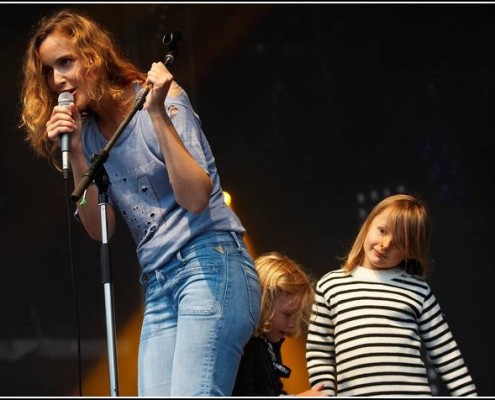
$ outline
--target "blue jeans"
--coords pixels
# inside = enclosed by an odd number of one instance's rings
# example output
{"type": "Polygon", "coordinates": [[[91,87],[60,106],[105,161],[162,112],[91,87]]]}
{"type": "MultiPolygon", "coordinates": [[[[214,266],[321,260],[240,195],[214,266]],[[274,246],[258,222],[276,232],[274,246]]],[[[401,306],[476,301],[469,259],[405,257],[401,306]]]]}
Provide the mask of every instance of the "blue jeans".
{"type": "Polygon", "coordinates": [[[231,396],[244,346],[252,335],[260,317],[260,303],[261,289],[253,261],[240,235],[232,232],[210,232],[201,236],[182,248],[171,261],[148,276],[142,276],[141,281],[146,287],[144,317],[140,341],[138,365],[138,396],[231,396]]]}

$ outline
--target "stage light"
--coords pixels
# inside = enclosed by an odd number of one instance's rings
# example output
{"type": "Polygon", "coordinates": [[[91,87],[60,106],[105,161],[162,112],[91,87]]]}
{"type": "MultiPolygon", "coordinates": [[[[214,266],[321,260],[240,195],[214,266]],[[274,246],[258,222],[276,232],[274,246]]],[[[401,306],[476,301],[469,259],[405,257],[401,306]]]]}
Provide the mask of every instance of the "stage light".
{"type": "Polygon", "coordinates": [[[230,206],[231,202],[231,196],[228,192],[224,191],[223,190],[224,200],[225,204],[228,206],[230,206]]]}
{"type": "Polygon", "coordinates": [[[361,221],[364,221],[367,216],[374,206],[380,201],[389,196],[394,194],[407,193],[406,185],[401,183],[396,186],[395,190],[388,187],[378,188],[373,188],[367,193],[363,191],[356,194],[356,201],[358,205],[358,211],[357,209],[358,216],[361,221]]]}

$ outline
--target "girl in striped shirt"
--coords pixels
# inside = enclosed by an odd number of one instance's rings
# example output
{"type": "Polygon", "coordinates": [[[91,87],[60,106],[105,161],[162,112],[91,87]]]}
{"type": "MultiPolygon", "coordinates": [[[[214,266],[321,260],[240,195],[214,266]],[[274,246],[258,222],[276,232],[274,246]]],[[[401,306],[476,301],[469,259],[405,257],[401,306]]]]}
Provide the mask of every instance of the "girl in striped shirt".
{"type": "Polygon", "coordinates": [[[334,396],[432,396],[424,358],[424,351],[452,396],[476,396],[476,388],[438,303],[426,280],[428,273],[429,218],[426,206],[420,199],[409,195],[400,194],[385,198],[372,210],[363,224],[341,269],[332,271],[323,276],[317,283],[313,314],[309,328],[306,353],[308,372],[311,385],[323,383],[325,393],[334,396]]]}

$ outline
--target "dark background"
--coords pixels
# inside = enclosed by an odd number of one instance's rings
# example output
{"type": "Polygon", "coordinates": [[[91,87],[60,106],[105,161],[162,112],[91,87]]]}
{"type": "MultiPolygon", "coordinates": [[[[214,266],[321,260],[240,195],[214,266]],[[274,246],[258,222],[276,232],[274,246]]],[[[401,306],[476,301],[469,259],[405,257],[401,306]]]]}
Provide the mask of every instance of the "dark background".
{"type": "MultiPolygon", "coordinates": [[[[366,212],[386,195],[403,192],[421,195],[431,207],[433,223],[432,258],[434,262],[431,283],[481,395],[495,395],[493,336],[494,263],[492,254],[494,213],[492,204],[495,107],[495,52],[494,48],[495,4],[70,4],[71,8],[84,9],[113,32],[126,54],[144,69],[164,57],[163,34],[179,30],[183,33],[177,61],[171,68],[177,81],[188,91],[217,159],[224,189],[233,196],[233,206],[247,228],[253,252],[281,250],[302,263],[316,278],[339,266],[366,212]]],[[[100,280],[99,243],[91,241],[79,226],[69,225],[67,208],[73,209],[62,176],[31,152],[19,125],[22,56],[32,28],[39,17],[68,4],[4,4],[0,6],[1,58],[0,214],[1,218],[0,363],[0,396],[67,396],[78,392],[78,328],[81,336],[82,372],[86,377],[99,363],[104,394],[109,392],[105,366],[106,351],[104,295],[100,280]]],[[[114,283],[116,324],[119,334],[140,318],[141,290],[137,282],[139,269],[127,228],[122,224],[110,242],[114,283]]],[[[118,341],[122,375],[133,372],[126,359],[134,357],[132,339],[118,341]]],[[[99,393],[88,386],[83,395],[99,393]]]]}

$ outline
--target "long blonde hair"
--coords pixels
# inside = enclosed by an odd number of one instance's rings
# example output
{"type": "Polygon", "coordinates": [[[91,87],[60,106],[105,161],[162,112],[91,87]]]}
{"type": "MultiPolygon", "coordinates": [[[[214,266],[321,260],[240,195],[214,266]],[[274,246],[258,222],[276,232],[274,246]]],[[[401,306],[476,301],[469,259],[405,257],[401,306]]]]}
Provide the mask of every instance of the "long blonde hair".
{"type": "Polygon", "coordinates": [[[290,258],[278,252],[269,252],[263,254],[255,259],[255,265],[260,279],[262,291],[261,306],[261,317],[255,333],[256,337],[271,330],[271,323],[275,310],[275,303],[278,298],[283,295],[296,295],[299,306],[299,311],[297,317],[297,326],[291,336],[296,337],[306,332],[309,322],[311,314],[311,309],[314,299],[314,280],[310,274],[304,271],[302,266],[290,258]]]}
{"type": "Polygon", "coordinates": [[[88,72],[84,78],[89,80],[91,89],[90,98],[97,101],[106,96],[110,96],[115,103],[123,99],[123,88],[136,81],[145,82],[146,75],[122,55],[111,34],[94,21],[81,13],[69,9],[65,9],[47,17],[41,19],[28,44],[23,65],[23,78],[21,98],[23,106],[20,127],[27,131],[26,139],[30,144],[37,155],[47,158],[54,167],[60,170],[60,164],[55,155],[58,146],[54,143],[49,141],[46,134],[46,123],[49,119],[53,108],[57,103],[56,93],[50,90],[47,77],[40,59],[39,48],[48,35],[54,34],[70,38],[81,61],[83,69],[88,72]]]}
{"type": "Polygon", "coordinates": [[[362,225],[349,253],[345,259],[343,266],[344,271],[350,272],[364,261],[364,244],[367,233],[374,218],[386,210],[390,210],[389,221],[392,228],[392,235],[394,243],[400,251],[404,252],[405,258],[399,266],[408,272],[418,276],[427,277],[430,272],[430,264],[428,258],[428,253],[430,237],[430,225],[428,211],[426,204],[420,199],[411,195],[399,194],[387,197],[377,204],[369,214],[362,225]]]}

